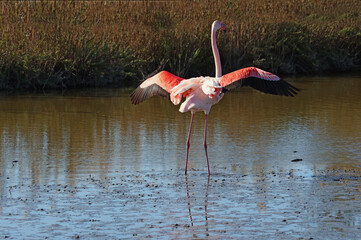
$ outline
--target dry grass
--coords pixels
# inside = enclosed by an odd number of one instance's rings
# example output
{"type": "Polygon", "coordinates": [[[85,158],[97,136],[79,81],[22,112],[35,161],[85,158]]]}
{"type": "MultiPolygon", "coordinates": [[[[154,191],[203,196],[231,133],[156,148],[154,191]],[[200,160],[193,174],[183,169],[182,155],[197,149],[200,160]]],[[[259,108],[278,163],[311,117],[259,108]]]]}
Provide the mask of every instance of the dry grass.
{"type": "Polygon", "coordinates": [[[218,41],[221,53],[224,73],[245,66],[254,65],[279,73],[316,72],[334,70],[345,70],[360,63],[361,41],[361,8],[358,0],[306,0],[300,1],[290,0],[272,1],[266,0],[244,1],[110,1],[47,1],[1,1],[0,9],[0,88],[47,88],[89,86],[98,86],[121,83],[163,68],[185,77],[195,75],[212,75],[214,71],[210,47],[210,25],[215,19],[219,19],[227,24],[227,32],[218,35],[218,41]]]}

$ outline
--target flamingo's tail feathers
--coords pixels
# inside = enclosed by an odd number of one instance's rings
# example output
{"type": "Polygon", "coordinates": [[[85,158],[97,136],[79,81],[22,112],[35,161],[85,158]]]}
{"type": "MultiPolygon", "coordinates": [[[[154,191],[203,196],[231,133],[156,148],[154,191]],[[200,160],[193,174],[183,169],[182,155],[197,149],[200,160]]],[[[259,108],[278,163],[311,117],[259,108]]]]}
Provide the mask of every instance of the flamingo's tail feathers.
{"type": "Polygon", "coordinates": [[[170,99],[174,105],[178,105],[182,99],[182,94],[175,94],[171,93],[170,95],[170,99]]]}

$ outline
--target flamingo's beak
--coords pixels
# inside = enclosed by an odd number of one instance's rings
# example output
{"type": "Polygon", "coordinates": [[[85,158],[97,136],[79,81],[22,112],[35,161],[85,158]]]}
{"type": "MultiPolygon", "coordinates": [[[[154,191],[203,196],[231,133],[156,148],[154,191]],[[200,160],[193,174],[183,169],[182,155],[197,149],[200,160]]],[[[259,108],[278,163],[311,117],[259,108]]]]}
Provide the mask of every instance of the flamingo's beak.
{"type": "Polygon", "coordinates": [[[221,23],[221,28],[224,32],[226,29],[226,25],[223,23],[221,23]]]}

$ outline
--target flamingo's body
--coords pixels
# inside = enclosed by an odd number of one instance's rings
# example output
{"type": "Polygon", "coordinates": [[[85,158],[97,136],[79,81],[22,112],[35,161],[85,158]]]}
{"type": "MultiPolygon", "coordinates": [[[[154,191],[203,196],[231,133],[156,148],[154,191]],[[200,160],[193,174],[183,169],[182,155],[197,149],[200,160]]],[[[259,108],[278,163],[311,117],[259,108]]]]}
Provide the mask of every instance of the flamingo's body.
{"type": "Polygon", "coordinates": [[[194,115],[198,111],[204,111],[205,117],[204,145],[208,169],[208,174],[210,174],[206,140],[207,128],[207,121],[209,112],[212,106],[221,100],[225,92],[237,87],[249,86],[266,93],[277,95],[289,96],[293,96],[300,90],[273,74],[254,67],[249,67],[238,70],[222,76],[221,64],[218,49],[216,43],[216,31],[219,29],[225,29],[225,25],[217,20],[212,25],[212,39],[211,37],[212,48],[215,60],[216,72],[216,77],[200,77],[185,79],[172,74],[166,71],[162,71],[152,77],[147,79],[135,89],[131,95],[131,100],[133,104],[138,104],[155,95],[158,95],[170,98],[173,104],[178,105],[184,97],[185,101],[181,104],[179,111],[183,113],[191,111],[191,118],[187,142],[187,149],[185,173],[187,175],[187,169],[190,141],[190,137],[194,115]]]}

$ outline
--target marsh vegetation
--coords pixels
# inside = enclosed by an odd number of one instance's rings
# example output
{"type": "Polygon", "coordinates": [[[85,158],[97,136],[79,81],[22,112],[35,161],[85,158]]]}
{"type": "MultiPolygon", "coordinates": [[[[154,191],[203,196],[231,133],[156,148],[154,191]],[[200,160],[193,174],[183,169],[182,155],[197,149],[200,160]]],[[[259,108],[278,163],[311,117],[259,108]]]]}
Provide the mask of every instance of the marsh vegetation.
{"type": "Polygon", "coordinates": [[[150,74],[156,70],[165,69],[183,77],[214,74],[213,60],[210,45],[210,25],[214,19],[219,19],[227,24],[227,32],[218,35],[224,73],[243,67],[253,65],[278,74],[315,73],[334,71],[340,72],[356,68],[361,62],[361,27],[360,4],[355,0],[319,0],[301,1],[285,0],[273,2],[263,0],[249,1],[108,1],[1,1],[0,9],[0,89],[17,89],[24,88],[33,89],[108,86],[123,86],[137,83],[139,79],[150,74]]]}

